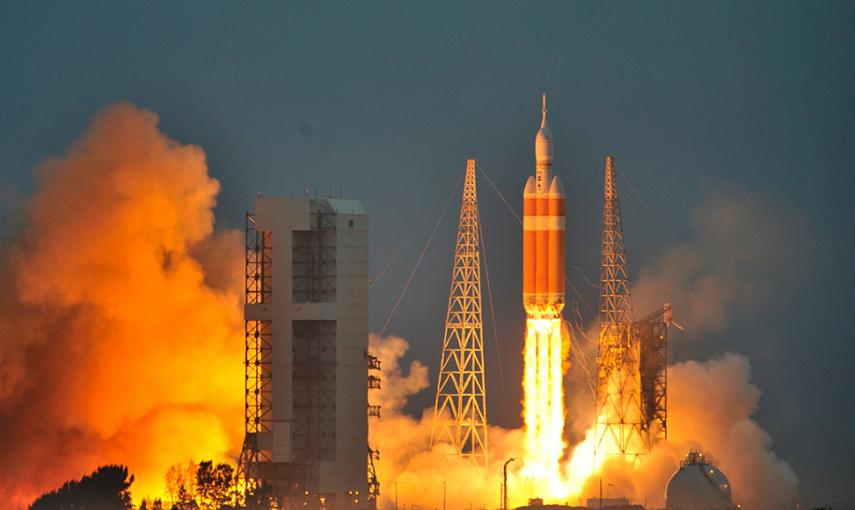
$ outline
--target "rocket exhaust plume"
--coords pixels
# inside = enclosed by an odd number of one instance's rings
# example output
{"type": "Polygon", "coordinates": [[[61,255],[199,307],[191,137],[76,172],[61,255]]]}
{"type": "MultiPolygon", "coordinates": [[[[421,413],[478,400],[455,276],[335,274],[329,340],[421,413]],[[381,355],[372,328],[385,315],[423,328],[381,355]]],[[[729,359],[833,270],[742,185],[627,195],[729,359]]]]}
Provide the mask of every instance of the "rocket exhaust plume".
{"type": "Polygon", "coordinates": [[[559,464],[566,446],[563,438],[564,420],[563,370],[562,366],[564,287],[565,247],[565,195],[560,179],[551,172],[553,156],[552,134],[548,125],[546,98],[544,93],[541,125],[535,140],[536,174],[528,178],[524,191],[523,286],[523,302],[526,312],[526,334],[524,352],[524,402],[525,450],[523,474],[543,490],[547,487],[550,493],[562,491],[559,464]]]}
{"type": "Polygon", "coordinates": [[[13,508],[26,506],[36,495],[109,462],[127,464],[137,479],[132,488],[135,498],[164,495],[164,475],[171,465],[198,459],[231,460],[240,444],[242,424],[241,312],[242,244],[238,231],[214,232],[213,208],[220,184],[208,175],[203,151],[196,146],[180,144],[159,132],[155,114],[123,102],[100,110],[84,134],[63,155],[50,159],[36,169],[35,192],[26,204],[20,229],[2,249],[0,260],[3,288],[0,294],[0,499],[13,508]]]}

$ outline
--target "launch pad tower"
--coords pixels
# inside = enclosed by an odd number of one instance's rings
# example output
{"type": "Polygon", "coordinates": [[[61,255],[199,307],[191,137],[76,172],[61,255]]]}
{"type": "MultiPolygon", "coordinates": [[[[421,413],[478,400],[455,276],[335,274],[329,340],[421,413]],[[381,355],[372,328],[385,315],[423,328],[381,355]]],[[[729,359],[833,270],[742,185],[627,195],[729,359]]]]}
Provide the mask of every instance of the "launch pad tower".
{"type": "Polygon", "coordinates": [[[604,192],[603,234],[599,315],[597,398],[594,451],[596,456],[621,455],[631,461],[648,452],[652,443],[667,436],[667,326],[671,318],[671,307],[668,303],[660,310],[639,321],[634,321],[628,274],[626,253],[624,249],[622,221],[613,159],[610,155],[606,160],[604,192]]]}
{"type": "Polygon", "coordinates": [[[272,496],[281,508],[367,509],[373,506],[369,489],[377,490],[367,477],[373,452],[367,446],[369,366],[372,360],[368,355],[368,216],[359,202],[351,199],[283,198],[258,196],[254,213],[246,214],[245,395],[245,421],[246,433],[237,474],[247,499],[272,496]]]}

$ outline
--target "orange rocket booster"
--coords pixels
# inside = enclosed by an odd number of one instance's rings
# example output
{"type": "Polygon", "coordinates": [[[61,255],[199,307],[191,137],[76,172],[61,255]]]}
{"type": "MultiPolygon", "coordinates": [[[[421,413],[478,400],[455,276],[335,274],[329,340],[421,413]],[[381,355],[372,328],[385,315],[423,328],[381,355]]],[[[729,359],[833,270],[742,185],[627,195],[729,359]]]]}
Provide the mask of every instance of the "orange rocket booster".
{"type": "Polygon", "coordinates": [[[524,191],[523,236],[523,298],[524,306],[529,317],[552,318],[560,316],[564,303],[565,274],[565,194],[560,178],[551,173],[553,156],[552,135],[547,122],[546,97],[544,93],[543,99],[542,122],[535,139],[536,173],[528,178],[524,191]]]}

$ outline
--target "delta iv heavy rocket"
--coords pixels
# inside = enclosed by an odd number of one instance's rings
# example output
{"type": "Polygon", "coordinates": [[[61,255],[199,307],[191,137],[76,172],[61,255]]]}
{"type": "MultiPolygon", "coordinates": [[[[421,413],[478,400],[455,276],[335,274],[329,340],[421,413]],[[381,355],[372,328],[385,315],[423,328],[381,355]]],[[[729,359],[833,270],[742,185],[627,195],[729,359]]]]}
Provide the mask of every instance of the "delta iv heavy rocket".
{"type": "Polygon", "coordinates": [[[553,147],[552,133],[548,125],[546,97],[543,93],[542,122],[535,139],[536,173],[528,178],[524,189],[523,244],[523,302],[528,318],[551,319],[560,317],[565,301],[565,193],[560,178],[552,175],[553,147]]]}
{"type": "Polygon", "coordinates": [[[555,488],[562,486],[560,463],[566,445],[563,439],[564,422],[563,359],[566,332],[563,323],[562,313],[565,302],[565,195],[559,176],[552,176],[553,146],[552,134],[548,126],[546,97],[544,93],[541,125],[535,139],[536,173],[528,178],[524,190],[523,245],[523,302],[526,313],[526,337],[524,351],[524,397],[525,455],[523,476],[555,488]]]}

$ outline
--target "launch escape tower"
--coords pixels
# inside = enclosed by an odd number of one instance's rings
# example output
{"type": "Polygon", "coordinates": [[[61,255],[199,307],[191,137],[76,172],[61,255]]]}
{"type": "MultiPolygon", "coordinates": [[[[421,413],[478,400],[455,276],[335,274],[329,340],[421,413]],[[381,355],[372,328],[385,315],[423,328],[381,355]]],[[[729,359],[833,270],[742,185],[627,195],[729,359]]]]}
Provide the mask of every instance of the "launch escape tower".
{"type": "MultiPolygon", "coordinates": [[[[377,491],[376,480],[368,482],[375,453],[367,447],[369,367],[377,361],[368,356],[368,218],[359,202],[351,199],[278,198],[258,196],[254,212],[246,215],[245,391],[245,439],[236,473],[248,500],[264,492],[271,494],[282,508],[370,508],[375,503],[370,496],[377,491]]],[[[372,385],[380,384],[375,376],[372,385]]]]}
{"type": "Polygon", "coordinates": [[[455,250],[455,254],[436,395],[431,441],[431,447],[438,443],[445,442],[453,445],[459,455],[483,465],[487,465],[488,451],[485,388],[480,271],[480,229],[476,190],[475,159],[468,159],[467,163],[455,250]]]}
{"type": "Polygon", "coordinates": [[[631,460],[648,452],[652,443],[667,436],[667,411],[666,380],[667,352],[667,325],[670,320],[671,307],[668,303],[660,310],[637,322],[633,322],[633,315],[619,201],[613,159],[610,155],[606,160],[604,195],[603,233],[599,317],[597,393],[597,411],[595,427],[595,455],[621,455],[631,460]]]}

